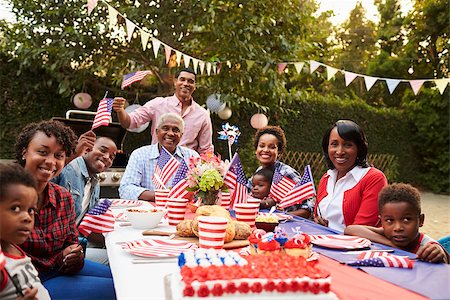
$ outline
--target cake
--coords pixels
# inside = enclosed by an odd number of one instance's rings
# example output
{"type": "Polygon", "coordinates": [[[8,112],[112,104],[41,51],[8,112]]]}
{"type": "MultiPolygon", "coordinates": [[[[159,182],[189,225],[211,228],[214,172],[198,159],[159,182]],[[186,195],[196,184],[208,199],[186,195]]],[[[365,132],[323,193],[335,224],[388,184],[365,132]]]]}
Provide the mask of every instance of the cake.
{"type": "Polygon", "coordinates": [[[309,258],[311,256],[312,252],[312,246],[310,236],[304,233],[298,233],[295,235],[289,240],[284,244],[284,249],[287,255],[294,256],[300,256],[305,258],[309,258]]]}
{"type": "Polygon", "coordinates": [[[257,253],[260,254],[267,255],[272,254],[276,254],[280,253],[281,249],[280,243],[275,240],[274,233],[270,232],[263,235],[260,242],[258,242],[258,246],[257,253]]]}
{"type": "Polygon", "coordinates": [[[201,299],[206,297],[210,298],[231,299],[313,299],[336,299],[335,295],[330,291],[331,277],[329,273],[317,267],[315,263],[309,262],[302,257],[293,257],[279,254],[267,255],[251,255],[244,258],[234,251],[196,249],[180,254],[179,259],[180,271],[172,276],[170,280],[170,286],[173,299],[201,299]]]}

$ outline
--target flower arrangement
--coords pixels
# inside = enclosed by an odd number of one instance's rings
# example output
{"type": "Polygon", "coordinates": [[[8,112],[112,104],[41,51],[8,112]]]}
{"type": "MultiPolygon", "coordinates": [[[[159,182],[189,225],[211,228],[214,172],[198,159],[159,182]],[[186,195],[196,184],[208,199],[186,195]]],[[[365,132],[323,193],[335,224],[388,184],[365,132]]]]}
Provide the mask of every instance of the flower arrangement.
{"type": "Polygon", "coordinates": [[[208,151],[208,152],[201,154],[200,157],[191,157],[189,161],[189,169],[187,175],[188,191],[195,192],[196,197],[200,200],[201,198],[201,203],[205,205],[214,205],[219,197],[219,192],[228,190],[227,186],[224,183],[224,176],[227,168],[227,164],[221,160],[220,156],[216,156],[212,151],[208,151]]]}

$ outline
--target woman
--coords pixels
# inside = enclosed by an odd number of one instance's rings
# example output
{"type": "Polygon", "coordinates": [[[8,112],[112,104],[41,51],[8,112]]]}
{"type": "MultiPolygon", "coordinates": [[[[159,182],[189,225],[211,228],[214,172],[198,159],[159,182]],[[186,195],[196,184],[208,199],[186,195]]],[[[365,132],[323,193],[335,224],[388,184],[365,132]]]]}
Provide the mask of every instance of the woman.
{"type": "MultiPolygon", "coordinates": [[[[301,180],[300,174],[293,168],[277,160],[282,155],[286,148],[286,138],[283,130],[278,126],[267,126],[256,131],[254,144],[256,157],[260,164],[260,166],[257,171],[263,168],[269,168],[275,173],[272,181],[273,186],[281,176],[286,177],[296,183],[301,180]]],[[[306,199],[302,203],[293,205],[286,208],[286,212],[306,218],[310,216],[314,206],[314,202],[313,199],[306,199]]],[[[279,202],[270,196],[261,200],[261,208],[269,208],[279,202]]],[[[250,188],[251,186],[251,179],[250,182],[250,188]]]]}
{"type": "Polygon", "coordinates": [[[327,130],[322,141],[322,148],[327,165],[329,169],[320,180],[315,208],[315,221],[320,224],[342,232],[348,225],[357,224],[374,226],[378,225],[378,193],[387,183],[386,177],[380,170],[369,166],[367,159],[368,145],[364,132],[357,124],[349,120],[340,120],[327,130]]]}
{"type": "Polygon", "coordinates": [[[111,273],[108,267],[84,260],[83,248],[78,243],[78,233],[75,223],[75,210],[73,201],[69,192],[64,188],[49,181],[61,172],[64,166],[66,158],[72,154],[75,147],[76,137],[72,130],[61,123],[56,121],[43,121],[39,123],[32,123],[26,126],[18,136],[16,147],[16,159],[35,179],[37,183],[38,201],[34,227],[28,239],[22,246],[23,250],[30,256],[34,265],[38,270],[42,281],[53,299],[82,299],[87,297],[102,299],[115,299],[111,273]]]}

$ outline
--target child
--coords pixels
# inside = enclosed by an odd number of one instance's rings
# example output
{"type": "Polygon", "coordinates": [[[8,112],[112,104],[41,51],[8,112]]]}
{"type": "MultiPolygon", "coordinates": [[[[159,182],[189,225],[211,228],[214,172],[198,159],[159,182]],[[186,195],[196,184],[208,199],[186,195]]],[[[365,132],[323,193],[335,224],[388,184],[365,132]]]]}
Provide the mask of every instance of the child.
{"type": "Polygon", "coordinates": [[[418,258],[424,261],[436,263],[448,263],[449,259],[448,255],[441,245],[428,236],[418,231],[423,224],[424,220],[424,214],[421,214],[420,195],[417,189],[408,184],[399,183],[390,185],[382,189],[379,195],[379,203],[378,203],[382,228],[360,225],[350,225],[345,230],[345,234],[354,235],[365,237],[373,241],[401,249],[409,252],[416,253],[418,258]]]}
{"type": "Polygon", "coordinates": [[[268,196],[270,191],[273,174],[272,170],[268,168],[262,168],[253,175],[252,179],[252,183],[251,196],[258,199],[261,199],[260,208],[262,209],[266,208],[270,208],[268,196]]]}
{"type": "Polygon", "coordinates": [[[6,268],[0,271],[0,299],[15,299],[21,295],[16,293],[16,288],[14,284],[8,276],[7,272],[17,282],[17,286],[21,289],[23,295],[23,299],[50,299],[48,292],[44,287],[39,279],[37,271],[32,264],[30,259],[17,245],[22,244],[28,237],[34,225],[34,215],[37,204],[37,193],[34,178],[21,167],[17,164],[0,164],[0,236],[1,248],[6,258],[6,268]]]}

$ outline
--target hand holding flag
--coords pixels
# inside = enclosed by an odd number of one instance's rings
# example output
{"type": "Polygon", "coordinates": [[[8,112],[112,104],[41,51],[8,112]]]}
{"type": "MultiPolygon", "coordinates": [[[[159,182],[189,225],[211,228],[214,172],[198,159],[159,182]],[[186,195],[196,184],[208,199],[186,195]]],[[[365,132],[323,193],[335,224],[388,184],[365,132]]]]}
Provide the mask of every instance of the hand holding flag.
{"type": "Polygon", "coordinates": [[[100,126],[108,126],[110,121],[111,117],[112,108],[114,100],[114,95],[109,91],[107,91],[104,97],[100,102],[93,122],[92,129],[94,129],[100,126]]]}
{"type": "Polygon", "coordinates": [[[78,228],[80,233],[87,237],[92,232],[99,233],[103,233],[110,232],[114,230],[115,218],[113,214],[110,209],[112,201],[107,199],[101,199],[97,205],[93,208],[88,211],[82,220],[78,228]]]}

